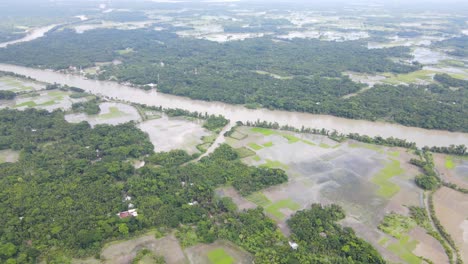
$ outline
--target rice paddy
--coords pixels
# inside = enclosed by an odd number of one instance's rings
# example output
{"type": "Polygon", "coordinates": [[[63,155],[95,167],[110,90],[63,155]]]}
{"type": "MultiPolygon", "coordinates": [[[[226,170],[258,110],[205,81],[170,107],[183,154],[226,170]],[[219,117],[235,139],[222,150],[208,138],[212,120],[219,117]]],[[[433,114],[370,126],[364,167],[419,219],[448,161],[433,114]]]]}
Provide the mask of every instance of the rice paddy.
{"type": "Polygon", "coordinates": [[[212,250],[207,254],[209,259],[212,264],[230,264],[234,263],[234,258],[233,258],[228,254],[226,252],[223,248],[218,248],[212,250]]]}
{"type": "Polygon", "coordinates": [[[377,175],[375,175],[372,181],[379,186],[378,195],[379,195],[385,198],[389,198],[396,194],[399,190],[399,186],[389,180],[394,177],[403,173],[404,171],[400,166],[399,161],[393,160],[387,164],[377,175]]]}
{"type": "MultiPolygon", "coordinates": [[[[243,161],[250,165],[263,167],[278,168],[285,170],[289,177],[288,182],[250,195],[245,199],[264,208],[267,214],[271,216],[278,224],[281,230],[287,234],[288,230],[285,222],[295,211],[306,208],[313,203],[320,203],[325,204],[334,203],[342,206],[349,217],[343,224],[354,228],[359,235],[365,238],[375,245],[383,238],[377,227],[380,223],[384,215],[390,211],[407,212],[405,205],[419,205],[419,190],[414,183],[414,177],[417,173],[417,168],[413,168],[408,162],[413,155],[401,149],[378,146],[352,141],[338,143],[324,136],[289,132],[270,129],[242,127],[236,127],[237,132],[248,135],[242,140],[230,140],[229,144],[235,148],[249,147],[252,143],[262,146],[266,144],[271,146],[255,150],[255,155],[244,157],[243,161]]],[[[417,240],[411,237],[405,239],[403,233],[401,242],[395,239],[384,241],[385,246],[379,248],[383,254],[393,260],[418,262],[419,258],[412,253],[415,244],[419,245],[417,240]],[[409,253],[401,250],[406,247],[410,247],[409,253]]]]}

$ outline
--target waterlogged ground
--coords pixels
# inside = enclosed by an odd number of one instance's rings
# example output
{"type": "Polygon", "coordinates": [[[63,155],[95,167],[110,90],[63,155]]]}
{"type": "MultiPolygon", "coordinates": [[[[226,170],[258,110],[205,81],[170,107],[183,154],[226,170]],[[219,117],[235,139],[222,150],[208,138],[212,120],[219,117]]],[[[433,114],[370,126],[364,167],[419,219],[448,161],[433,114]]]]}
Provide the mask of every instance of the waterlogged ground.
{"type": "Polygon", "coordinates": [[[468,159],[455,156],[440,154],[433,154],[435,166],[440,175],[445,181],[453,183],[459,186],[464,188],[468,188],[468,159]]]}
{"type": "Polygon", "coordinates": [[[213,138],[213,140],[216,135],[202,127],[204,121],[197,119],[190,120],[183,117],[174,117],[174,118],[163,115],[162,118],[149,120],[138,124],[138,128],[147,133],[151,141],[155,147],[156,152],[173,150],[178,149],[186,150],[190,154],[198,153],[197,145],[198,146],[206,149],[210,143],[206,143],[207,146],[204,146],[206,139],[213,138]]]}
{"type": "Polygon", "coordinates": [[[468,261],[468,195],[456,191],[445,187],[443,187],[434,194],[434,205],[437,217],[438,217],[441,223],[454,240],[460,251],[461,256],[464,262],[468,261]]]}
{"type": "Polygon", "coordinates": [[[283,168],[290,178],[287,183],[272,187],[244,198],[235,193],[235,189],[227,188],[219,189],[217,194],[229,196],[242,208],[251,208],[252,204],[263,206],[268,214],[274,219],[285,234],[290,233],[285,222],[295,211],[309,207],[313,203],[329,204],[333,203],[341,205],[347,213],[347,217],[341,224],[353,227],[359,235],[371,242],[388,260],[398,262],[409,254],[416,259],[415,252],[423,256],[424,251],[430,249],[435,259],[444,259],[445,254],[442,247],[434,247],[438,242],[432,238],[424,236],[416,231],[407,233],[408,241],[399,241],[376,229],[386,214],[394,212],[404,215],[408,214],[407,206],[422,206],[422,192],[414,183],[414,176],[419,173],[417,168],[408,163],[414,155],[401,148],[390,148],[350,141],[339,143],[323,136],[247,127],[239,127],[233,135],[227,139],[228,143],[239,151],[245,162],[250,165],[283,168]],[[414,246],[407,253],[397,249],[401,242],[410,243],[414,246]]]}
{"type": "Polygon", "coordinates": [[[95,115],[88,115],[84,113],[79,113],[69,114],[65,115],[65,118],[68,122],[77,123],[84,121],[88,122],[90,125],[94,126],[98,124],[106,124],[115,125],[124,123],[132,121],[138,121],[141,119],[137,109],[132,106],[126,104],[113,102],[106,102],[99,105],[101,110],[99,114],[95,115]]]}
{"type": "Polygon", "coordinates": [[[82,101],[87,99],[83,98],[75,99],[69,96],[73,94],[72,92],[57,90],[41,90],[43,91],[34,92],[20,95],[15,98],[16,99],[4,101],[0,104],[0,108],[10,108],[14,109],[23,110],[27,108],[34,108],[46,110],[51,111],[58,109],[69,110],[73,103],[82,101]]]}
{"type": "Polygon", "coordinates": [[[13,77],[9,76],[2,76],[4,77],[0,77],[0,90],[5,90],[15,92],[15,93],[32,91],[45,89],[45,84],[13,77]]]}
{"type": "MultiPolygon", "coordinates": [[[[72,264],[131,264],[138,252],[144,249],[148,249],[154,256],[163,256],[167,264],[212,264],[225,263],[248,264],[252,263],[253,257],[248,253],[228,241],[217,241],[211,244],[199,244],[185,249],[181,247],[178,241],[173,234],[160,238],[155,238],[155,232],[149,232],[145,234],[128,240],[111,242],[105,245],[100,254],[100,261],[94,258],[80,259],[73,259],[72,264]]],[[[140,263],[154,263],[150,261],[146,262],[143,259],[140,263]]]]}

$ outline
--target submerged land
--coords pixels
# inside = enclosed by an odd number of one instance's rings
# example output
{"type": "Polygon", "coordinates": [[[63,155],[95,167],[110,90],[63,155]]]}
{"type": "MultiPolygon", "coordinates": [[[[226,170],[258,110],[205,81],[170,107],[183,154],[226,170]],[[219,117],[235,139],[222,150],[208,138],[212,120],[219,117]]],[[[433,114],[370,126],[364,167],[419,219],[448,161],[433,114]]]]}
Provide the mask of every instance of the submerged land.
{"type": "Polygon", "coordinates": [[[45,4],[33,11],[13,4],[0,12],[9,14],[0,26],[0,62],[60,72],[65,79],[86,78],[100,88],[69,86],[59,82],[43,82],[19,74],[0,72],[0,223],[0,263],[122,263],[198,263],[202,264],[255,263],[464,263],[468,261],[468,163],[465,134],[468,130],[466,101],[468,84],[467,57],[467,15],[456,8],[432,9],[412,6],[404,11],[389,5],[346,5],[341,9],[325,5],[289,4],[203,3],[152,2],[80,3],[71,1],[45,4]],[[426,146],[393,137],[383,138],[314,127],[293,127],[303,115],[296,114],[290,124],[245,120],[229,120],[214,112],[238,103],[244,109],[267,108],[369,120],[424,128],[459,132],[456,144],[426,146]],[[140,98],[136,100],[130,90],[122,92],[116,82],[147,91],[148,98],[156,98],[160,92],[202,100],[209,113],[180,104],[181,108],[164,107],[140,98]]]}

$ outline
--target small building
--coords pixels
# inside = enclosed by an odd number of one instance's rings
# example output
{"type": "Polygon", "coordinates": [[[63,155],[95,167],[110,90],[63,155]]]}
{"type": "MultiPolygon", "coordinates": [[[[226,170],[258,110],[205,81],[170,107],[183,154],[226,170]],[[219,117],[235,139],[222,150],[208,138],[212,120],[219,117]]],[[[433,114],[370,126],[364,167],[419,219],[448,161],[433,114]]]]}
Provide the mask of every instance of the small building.
{"type": "Polygon", "coordinates": [[[138,215],[137,211],[136,210],[138,209],[129,209],[131,210],[120,212],[116,215],[120,217],[118,218],[124,219],[122,218],[133,217],[137,217],[138,215]]]}
{"type": "Polygon", "coordinates": [[[297,243],[290,241],[288,242],[290,246],[293,250],[297,250],[297,249],[299,246],[297,243]]]}

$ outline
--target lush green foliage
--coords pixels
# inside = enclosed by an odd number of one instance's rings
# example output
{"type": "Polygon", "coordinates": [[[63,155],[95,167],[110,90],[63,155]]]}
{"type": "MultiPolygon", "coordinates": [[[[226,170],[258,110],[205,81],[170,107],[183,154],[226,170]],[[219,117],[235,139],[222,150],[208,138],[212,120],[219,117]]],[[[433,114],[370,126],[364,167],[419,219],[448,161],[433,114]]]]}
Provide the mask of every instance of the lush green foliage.
{"type": "Polygon", "coordinates": [[[377,251],[369,244],[356,236],[353,230],[349,228],[344,228],[335,223],[345,217],[344,211],[338,206],[334,205],[323,207],[315,203],[309,210],[299,211],[287,222],[290,227],[293,234],[292,238],[297,238],[300,245],[306,248],[306,250],[316,254],[328,256],[339,256],[352,262],[357,263],[385,263],[377,251]]]}
{"type": "Polygon", "coordinates": [[[15,98],[16,96],[15,92],[9,91],[5,91],[1,90],[0,93],[0,100],[11,100],[15,98]]]}
{"type": "Polygon", "coordinates": [[[50,112],[32,110],[20,111],[0,110],[0,150],[9,148],[22,151],[20,159],[17,163],[0,164],[0,221],[5,224],[0,227],[0,260],[21,263],[34,263],[39,255],[51,263],[69,263],[68,256],[86,256],[97,252],[106,240],[118,237],[127,237],[145,228],[164,227],[179,227],[178,236],[187,245],[199,242],[212,242],[219,238],[230,240],[254,254],[256,263],[347,263],[351,260],[355,263],[381,263],[381,258],[371,246],[356,237],[350,228],[341,228],[336,222],[344,217],[342,209],[336,206],[322,208],[315,204],[311,209],[297,213],[289,222],[294,238],[301,246],[297,251],[292,250],[274,222],[265,215],[262,208],[239,213],[230,198],[214,198],[214,189],[218,186],[231,183],[242,194],[248,194],[266,187],[286,181],[287,177],[282,170],[250,167],[240,162],[237,152],[227,145],[221,145],[214,153],[198,162],[180,166],[190,158],[185,152],[177,151],[154,154],[146,135],[134,127],[132,123],[117,126],[99,125],[92,129],[87,123],[71,124],[65,122],[62,111],[50,112]],[[120,219],[114,214],[127,209],[128,204],[122,198],[128,195],[132,197],[132,203],[138,207],[138,217],[120,219]],[[159,166],[147,166],[135,171],[129,161],[149,154],[148,161],[159,166]]]}
{"type": "Polygon", "coordinates": [[[222,44],[207,41],[179,37],[166,31],[140,30],[127,31],[104,29],[77,34],[70,30],[55,32],[47,37],[0,50],[1,61],[32,66],[43,66],[56,69],[67,68],[71,65],[84,67],[93,66],[95,61],[111,61],[116,58],[124,62],[119,65],[107,65],[97,78],[108,79],[113,76],[120,81],[143,85],[157,82],[159,91],[198,99],[221,101],[238,104],[261,105],[265,107],[334,115],[348,118],[392,121],[406,125],[437,129],[468,131],[464,117],[468,115],[467,109],[463,107],[467,89],[451,90],[438,85],[422,86],[401,86],[379,85],[374,88],[347,99],[341,97],[359,91],[363,86],[342,75],[342,71],[373,72],[409,72],[419,69],[421,65],[407,65],[391,62],[390,57],[408,57],[408,48],[375,49],[369,50],[360,41],[336,42],[296,39],[279,43],[272,42],[270,38],[259,38],[222,44]],[[294,76],[290,78],[279,79],[256,73],[259,69],[282,76],[294,76]],[[121,54],[117,51],[129,48],[137,52],[121,54]]]}
{"type": "Polygon", "coordinates": [[[76,112],[83,112],[89,115],[95,115],[99,113],[100,111],[99,102],[96,100],[91,100],[89,101],[73,103],[72,106],[72,110],[76,112]]]}

